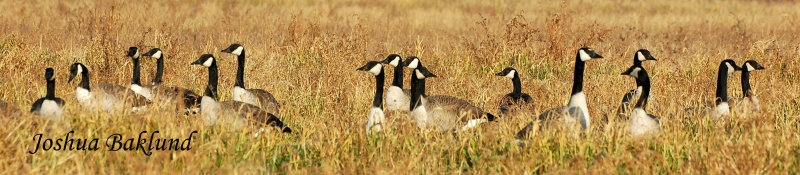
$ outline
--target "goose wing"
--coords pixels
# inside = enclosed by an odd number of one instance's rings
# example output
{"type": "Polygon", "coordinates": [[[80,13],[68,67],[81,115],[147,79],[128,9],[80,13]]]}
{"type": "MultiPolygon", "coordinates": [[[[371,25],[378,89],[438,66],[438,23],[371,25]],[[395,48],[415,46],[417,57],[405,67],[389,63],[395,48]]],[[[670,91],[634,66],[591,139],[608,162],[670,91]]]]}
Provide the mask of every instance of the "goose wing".
{"type": "Polygon", "coordinates": [[[277,128],[283,132],[287,133],[291,133],[291,129],[284,124],[281,120],[274,115],[254,105],[241,102],[237,101],[226,101],[220,103],[221,108],[234,110],[238,117],[244,117],[250,123],[256,126],[265,127],[273,127],[277,128]]]}
{"type": "Polygon", "coordinates": [[[161,86],[158,85],[153,87],[156,93],[156,97],[163,98],[178,99],[182,100],[186,108],[190,108],[199,105],[202,98],[202,96],[198,95],[194,91],[184,88],[177,87],[161,86]]]}
{"type": "Polygon", "coordinates": [[[623,97],[619,107],[618,106],[618,111],[617,111],[619,116],[626,116],[628,115],[623,114],[629,111],[631,106],[631,102],[635,97],[636,93],[636,89],[633,89],[628,92],[624,94],[623,93],[623,97]]]}
{"type": "Polygon", "coordinates": [[[273,114],[280,115],[279,109],[280,105],[271,93],[262,89],[247,89],[248,93],[249,92],[257,98],[259,102],[261,107],[268,112],[273,114]]]}
{"type": "Polygon", "coordinates": [[[144,97],[138,94],[126,87],[120,85],[104,83],[100,83],[93,86],[92,91],[97,92],[104,93],[108,95],[112,96],[127,103],[127,104],[131,104],[135,107],[143,106],[152,103],[144,97]]]}
{"type": "Polygon", "coordinates": [[[463,122],[467,122],[473,119],[480,119],[486,115],[489,121],[494,120],[494,116],[490,116],[481,109],[473,105],[469,102],[455,97],[442,95],[434,95],[426,98],[427,100],[426,106],[431,106],[430,109],[440,108],[460,117],[455,119],[463,122]]]}

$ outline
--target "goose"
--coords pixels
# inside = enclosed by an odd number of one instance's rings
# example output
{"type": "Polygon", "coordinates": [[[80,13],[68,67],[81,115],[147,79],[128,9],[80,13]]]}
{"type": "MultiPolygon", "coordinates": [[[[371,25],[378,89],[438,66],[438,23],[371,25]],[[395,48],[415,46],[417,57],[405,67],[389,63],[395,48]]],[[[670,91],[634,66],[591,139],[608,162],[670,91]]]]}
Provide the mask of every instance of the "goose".
{"type": "Polygon", "coordinates": [[[759,101],[753,91],[750,85],[750,72],[758,70],[766,69],[754,60],[749,60],[744,63],[742,67],[741,80],[742,87],[743,97],[739,99],[736,99],[737,112],[741,114],[749,114],[756,113],[760,111],[760,106],[759,101]]]}
{"type": "Polygon", "coordinates": [[[144,97],[148,100],[152,101],[153,99],[152,89],[148,86],[149,87],[142,86],[140,79],[140,65],[139,61],[140,55],[139,51],[137,47],[130,47],[126,57],[131,57],[133,64],[133,73],[130,88],[135,93],[144,97]]]}
{"type": "Polygon", "coordinates": [[[658,117],[647,113],[645,109],[646,107],[651,88],[650,79],[647,73],[644,68],[640,65],[634,65],[621,74],[630,76],[636,79],[637,85],[642,85],[641,97],[637,101],[631,113],[630,118],[629,130],[634,136],[638,136],[648,134],[653,134],[659,132],[659,122],[658,117]]]}
{"type": "Polygon", "coordinates": [[[66,102],[64,100],[55,96],[55,85],[54,68],[46,68],[45,73],[45,78],[47,83],[46,88],[46,96],[35,101],[32,106],[30,110],[31,113],[52,119],[57,119],[61,116],[62,112],[62,108],[66,102]]]}
{"type": "Polygon", "coordinates": [[[189,109],[196,108],[200,102],[201,96],[197,94],[193,91],[185,88],[177,87],[173,87],[162,85],[163,81],[162,79],[164,70],[164,56],[163,51],[159,48],[154,48],[141,55],[144,56],[148,56],[157,59],[157,70],[154,78],[151,83],[148,87],[154,90],[154,95],[156,99],[169,101],[170,102],[177,102],[184,105],[179,108],[189,109]]]}
{"type": "Polygon", "coordinates": [[[385,74],[381,62],[375,61],[371,61],[356,70],[361,71],[367,71],[375,75],[376,81],[376,89],[373,101],[372,107],[370,111],[366,129],[368,133],[373,132],[378,132],[382,129],[382,125],[385,121],[385,115],[382,108],[382,102],[383,88],[385,80],[385,74]]]}
{"type": "Polygon", "coordinates": [[[730,109],[729,100],[727,92],[727,82],[728,76],[736,71],[740,71],[743,69],[737,66],[735,62],[731,59],[726,59],[721,62],[718,69],[718,75],[716,89],[716,96],[713,108],[708,107],[694,108],[689,108],[683,111],[690,114],[694,114],[700,112],[705,116],[706,115],[716,119],[717,118],[730,115],[730,109]]]}
{"type": "Polygon", "coordinates": [[[90,78],[89,69],[81,63],[73,63],[70,67],[70,76],[68,82],[71,82],[77,75],[81,75],[81,80],[76,89],[76,100],[83,106],[90,109],[99,109],[105,111],[119,111],[130,108],[134,112],[142,110],[150,101],[128,88],[114,84],[100,83],[90,87],[90,78]]]}
{"type": "MultiPolygon", "coordinates": [[[[642,89],[642,85],[637,82],[636,88],[630,90],[624,94],[621,102],[619,107],[617,111],[619,116],[624,116],[630,109],[630,104],[632,101],[640,96],[642,89]]],[[[643,49],[639,49],[635,54],[633,61],[633,66],[642,66],[642,62],[650,60],[657,61],[657,59],[652,56],[649,50],[643,49]]]]}
{"type": "Polygon", "coordinates": [[[404,69],[402,65],[400,65],[403,61],[400,55],[396,54],[391,54],[384,60],[380,63],[387,64],[393,66],[393,80],[391,85],[388,89],[385,97],[386,103],[386,111],[399,111],[406,112],[410,110],[409,104],[410,96],[410,91],[407,89],[403,89],[403,83],[404,69]]]}
{"type": "Polygon", "coordinates": [[[0,100],[0,119],[2,119],[4,117],[15,117],[20,115],[20,113],[18,109],[14,106],[2,100],[0,100]]]}
{"type": "Polygon", "coordinates": [[[233,94],[233,100],[255,105],[260,107],[268,112],[278,116],[280,116],[279,107],[280,109],[280,104],[276,100],[271,93],[262,89],[246,89],[244,85],[245,54],[244,47],[237,43],[235,43],[220,52],[229,53],[237,56],[238,68],[237,67],[236,80],[234,85],[233,94]]]}
{"type": "Polygon", "coordinates": [[[479,124],[496,120],[494,115],[485,112],[481,109],[464,100],[455,97],[443,95],[437,95],[429,96],[425,95],[425,78],[438,77],[429,71],[426,67],[422,66],[417,57],[410,57],[405,61],[404,65],[412,69],[412,76],[411,89],[412,93],[411,100],[409,105],[412,106],[411,115],[418,127],[422,129],[433,128],[443,131],[456,131],[460,126],[460,131],[465,131],[475,127],[479,124]]]}
{"type": "Polygon", "coordinates": [[[260,127],[263,131],[265,127],[274,127],[284,133],[291,133],[292,131],[289,127],[285,126],[283,122],[274,115],[254,105],[237,101],[229,101],[217,102],[218,68],[215,57],[210,54],[204,54],[200,56],[201,57],[190,65],[201,65],[208,68],[208,84],[206,88],[200,104],[200,110],[204,123],[209,126],[214,125],[219,122],[231,123],[235,129],[240,129],[250,124],[260,127]]]}
{"type": "Polygon", "coordinates": [[[517,111],[533,105],[533,99],[527,93],[522,93],[521,86],[521,82],[519,74],[515,69],[511,67],[507,67],[502,71],[494,75],[502,76],[511,80],[513,84],[513,91],[510,93],[502,97],[499,106],[499,111],[502,116],[504,116],[517,111]]]}
{"type": "MultiPolygon", "coordinates": [[[[583,91],[584,70],[586,62],[593,59],[601,59],[603,57],[590,48],[585,47],[578,50],[576,58],[573,83],[571,95],[568,105],[549,109],[538,116],[538,120],[550,123],[557,121],[562,121],[567,128],[572,128],[573,124],[579,123],[582,129],[585,130],[589,128],[591,123],[585,95],[583,91]]],[[[516,134],[517,140],[527,137],[529,133],[533,128],[534,123],[530,122],[521,130],[516,134]]]]}

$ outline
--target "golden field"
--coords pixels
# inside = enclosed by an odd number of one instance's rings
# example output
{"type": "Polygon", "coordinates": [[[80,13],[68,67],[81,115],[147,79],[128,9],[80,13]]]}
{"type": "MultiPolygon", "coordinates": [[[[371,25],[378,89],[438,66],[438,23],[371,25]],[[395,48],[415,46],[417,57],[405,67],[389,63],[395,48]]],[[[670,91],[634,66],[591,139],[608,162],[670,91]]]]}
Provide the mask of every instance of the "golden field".
{"type": "MultiPolygon", "coordinates": [[[[800,86],[800,3],[787,1],[704,1],[688,0],[666,1],[429,1],[421,0],[377,1],[231,1],[227,0],[143,1],[0,1],[0,98],[25,111],[45,93],[44,68],[54,67],[57,79],[56,94],[68,102],[62,121],[47,121],[32,115],[0,120],[0,174],[117,174],[122,173],[253,174],[257,173],[326,174],[537,174],[541,173],[644,174],[779,174],[800,172],[800,86]],[[408,124],[391,125],[385,132],[369,135],[364,132],[374,90],[374,77],[368,73],[355,70],[369,60],[382,60],[391,53],[418,57],[438,78],[427,79],[427,93],[458,96],[496,115],[500,97],[512,91],[510,80],[493,75],[508,66],[516,68],[522,76],[523,90],[535,98],[535,113],[564,104],[569,98],[576,50],[584,46],[594,48],[604,59],[588,61],[584,86],[594,127],[579,136],[543,131],[527,140],[526,148],[515,145],[513,135],[534,116],[507,117],[474,130],[453,135],[422,131],[408,124]],[[188,65],[205,52],[216,55],[220,69],[220,100],[230,100],[236,64],[234,55],[218,52],[232,43],[242,43],[247,51],[246,86],[271,91],[281,104],[281,119],[296,132],[289,134],[269,134],[256,138],[245,132],[223,127],[204,127],[200,118],[159,110],[157,106],[140,113],[105,113],[83,110],[74,98],[77,82],[67,83],[69,64],[79,61],[90,68],[93,83],[102,82],[130,85],[132,60],[124,56],[129,46],[136,46],[145,51],[158,46],[166,52],[165,84],[192,89],[201,94],[207,82],[206,68],[188,65]],[[757,60],[767,70],[753,72],[751,80],[763,111],[757,115],[735,115],[719,120],[679,114],[684,108],[700,106],[713,100],[718,63],[730,57],[740,64],[749,59],[757,60]],[[142,131],[160,131],[164,137],[183,138],[198,130],[190,151],[155,151],[148,157],[140,151],[89,151],[47,151],[30,154],[36,133],[59,139],[72,130],[76,138],[100,138],[102,145],[108,135],[119,134],[133,138],[142,131]],[[635,50],[648,48],[659,61],[644,62],[654,84],[648,111],[661,117],[661,134],[648,137],[631,137],[625,129],[626,122],[615,115],[622,94],[634,87],[634,78],[618,75],[630,66],[635,50]]],[[[143,57],[143,82],[150,82],[155,70],[155,60],[143,57]]],[[[742,97],[738,72],[729,78],[729,97],[742,97]]],[[[390,120],[411,121],[406,114],[390,120]]],[[[387,69],[387,87],[391,80],[391,69],[387,69]]]]}

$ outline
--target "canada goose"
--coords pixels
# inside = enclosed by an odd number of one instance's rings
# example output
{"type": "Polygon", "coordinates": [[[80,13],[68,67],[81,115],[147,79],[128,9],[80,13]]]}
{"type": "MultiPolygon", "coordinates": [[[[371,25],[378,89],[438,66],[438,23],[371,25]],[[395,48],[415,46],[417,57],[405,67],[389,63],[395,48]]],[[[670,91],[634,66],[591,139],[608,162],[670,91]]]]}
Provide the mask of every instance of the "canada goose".
{"type": "Polygon", "coordinates": [[[511,113],[515,112],[519,110],[528,110],[527,107],[533,106],[533,100],[527,93],[522,93],[521,86],[521,79],[518,72],[512,67],[509,67],[494,75],[498,76],[502,76],[511,80],[513,84],[513,91],[506,95],[501,98],[499,106],[499,110],[502,116],[505,116],[511,113]]]}
{"type": "Polygon", "coordinates": [[[418,58],[414,57],[409,57],[405,63],[406,67],[412,68],[412,93],[410,106],[412,106],[411,115],[420,129],[435,128],[444,131],[456,131],[460,125],[460,131],[464,131],[477,126],[479,124],[497,119],[494,115],[485,112],[481,109],[464,100],[455,97],[442,95],[427,96],[423,95],[425,91],[425,79],[438,76],[428,71],[428,69],[420,64],[418,58]]]}
{"type": "Polygon", "coordinates": [[[20,115],[20,113],[18,109],[14,106],[2,100],[0,100],[0,119],[4,118],[5,117],[15,117],[20,115]]]}
{"type": "Polygon", "coordinates": [[[382,102],[383,88],[385,80],[385,74],[381,62],[374,61],[370,61],[365,65],[356,70],[363,71],[367,71],[374,74],[376,79],[376,89],[371,110],[370,111],[366,129],[368,133],[369,132],[376,132],[380,131],[385,120],[385,116],[382,107],[382,102]]]}
{"type": "MultiPolygon", "coordinates": [[[[585,47],[578,50],[576,57],[573,84],[571,95],[568,105],[550,109],[539,115],[538,120],[549,123],[557,121],[562,121],[567,128],[571,128],[577,121],[583,130],[588,129],[591,123],[585,96],[583,89],[584,71],[586,62],[593,59],[599,59],[603,57],[590,48],[585,47]]],[[[534,122],[530,122],[521,130],[516,135],[517,139],[521,139],[527,137],[529,132],[533,129],[534,122]]]]}
{"type": "Polygon", "coordinates": [[[647,113],[645,109],[647,104],[648,98],[650,94],[650,87],[651,89],[650,79],[647,73],[644,68],[640,65],[634,65],[621,74],[633,77],[636,79],[637,85],[642,85],[641,97],[638,99],[630,116],[630,123],[629,128],[631,133],[636,136],[647,134],[657,133],[659,129],[659,122],[658,117],[647,113]]]}
{"type": "Polygon", "coordinates": [[[46,88],[46,96],[35,101],[32,106],[29,112],[42,116],[47,117],[51,119],[56,119],[61,116],[62,112],[62,108],[66,102],[64,100],[55,96],[55,85],[54,68],[47,68],[45,71],[45,78],[47,83],[46,88]]]}
{"type": "Polygon", "coordinates": [[[76,76],[80,74],[82,78],[76,90],[76,98],[78,102],[86,108],[95,109],[100,109],[106,111],[118,111],[130,108],[135,112],[142,109],[146,105],[150,103],[145,97],[137,94],[129,88],[114,84],[100,83],[90,87],[90,78],[89,69],[81,63],[73,63],[70,67],[70,76],[68,82],[71,82],[76,76]]]}
{"type": "Polygon", "coordinates": [[[176,102],[183,103],[183,106],[181,108],[189,109],[194,108],[198,106],[200,102],[201,96],[197,94],[193,91],[185,88],[177,87],[171,87],[162,85],[163,81],[162,79],[164,70],[164,56],[163,51],[159,48],[154,48],[149,51],[141,55],[144,56],[149,56],[157,59],[157,69],[155,77],[152,81],[151,85],[147,86],[153,90],[155,98],[172,102],[176,102]]]}
{"type": "Polygon", "coordinates": [[[410,110],[409,104],[410,96],[411,92],[407,89],[403,89],[403,84],[404,68],[401,64],[403,60],[399,55],[395,54],[391,54],[385,59],[380,63],[388,64],[394,67],[393,74],[394,74],[392,84],[388,89],[385,97],[386,103],[386,111],[399,111],[406,112],[410,110]]]}
{"type": "Polygon", "coordinates": [[[230,53],[237,56],[238,67],[237,69],[236,78],[233,91],[233,100],[255,105],[260,107],[268,112],[280,117],[279,107],[280,109],[280,104],[276,100],[271,93],[262,89],[246,89],[244,83],[245,55],[244,47],[237,43],[234,43],[227,48],[220,51],[226,53],[230,53]]]}
{"type": "Polygon", "coordinates": [[[245,127],[248,123],[262,128],[268,126],[274,127],[285,133],[291,133],[291,129],[285,126],[283,122],[274,115],[254,105],[237,101],[231,101],[217,102],[218,69],[215,58],[210,54],[204,54],[197,60],[190,64],[204,66],[208,68],[208,84],[206,88],[200,104],[200,109],[205,125],[215,125],[218,121],[231,124],[238,129],[245,127]]]}
{"type": "Polygon", "coordinates": [[[755,113],[760,111],[760,105],[758,100],[750,85],[750,72],[757,70],[761,70],[766,69],[754,60],[748,60],[742,65],[741,82],[742,86],[743,98],[739,99],[736,99],[737,112],[742,114],[746,114],[755,113]]]}
{"type": "MultiPolygon", "coordinates": [[[[623,116],[630,110],[630,105],[631,101],[632,101],[640,96],[642,89],[642,85],[637,82],[636,88],[629,91],[623,95],[622,101],[618,109],[618,115],[623,116]]],[[[633,66],[642,66],[642,62],[650,60],[657,61],[657,59],[652,56],[649,50],[644,49],[640,49],[635,53],[633,61],[633,66]]]]}
{"type": "Polygon", "coordinates": [[[708,115],[715,119],[724,116],[730,115],[730,106],[728,102],[729,100],[727,92],[727,80],[728,76],[736,71],[742,70],[742,68],[737,66],[734,61],[730,59],[726,59],[721,62],[718,71],[718,76],[716,88],[716,96],[715,100],[713,104],[714,108],[707,107],[693,108],[687,108],[684,112],[691,114],[696,114],[699,112],[703,115],[708,115]]]}
{"type": "Polygon", "coordinates": [[[139,61],[140,55],[139,51],[137,47],[130,47],[127,56],[131,58],[133,62],[133,73],[130,88],[135,93],[144,97],[148,100],[152,101],[153,99],[153,95],[150,87],[148,86],[149,87],[142,86],[140,79],[140,65],[139,61]]]}

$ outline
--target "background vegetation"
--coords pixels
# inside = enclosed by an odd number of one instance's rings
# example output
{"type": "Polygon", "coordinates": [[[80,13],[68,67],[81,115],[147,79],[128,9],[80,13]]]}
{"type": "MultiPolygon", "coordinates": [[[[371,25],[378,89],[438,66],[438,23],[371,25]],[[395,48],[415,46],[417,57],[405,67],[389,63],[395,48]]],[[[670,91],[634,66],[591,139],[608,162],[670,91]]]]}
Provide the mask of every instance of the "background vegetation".
{"type": "MultiPolygon", "coordinates": [[[[666,1],[432,1],[423,0],[377,1],[228,1],[183,0],[185,1],[1,1],[0,5],[0,98],[26,111],[36,99],[45,95],[44,68],[55,67],[57,77],[57,95],[68,102],[64,120],[53,122],[30,116],[0,120],[0,174],[66,173],[113,174],[124,172],[220,173],[311,172],[351,174],[430,173],[617,173],[768,174],[800,171],[800,106],[798,102],[800,74],[800,4],[789,1],[704,1],[688,0],[666,1]],[[371,74],[354,70],[369,60],[380,60],[390,53],[419,56],[437,78],[428,80],[428,93],[458,96],[496,114],[499,97],[511,91],[511,81],[493,74],[511,65],[522,74],[524,91],[534,96],[536,113],[565,103],[569,95],[576,49],[587,45],[606,57],[587,64],[585,89],[593,122],[593,129],[579,137],[543,131],[527,141],[528,147],[516,147],[511,136],[533,118],[521,115],[457,135],[422,132],[411,125],[398,123],[382,134],[366,135],[364,131],[375,82],[371,74]],[[269,134],[258,138],[223,127],[203,128],[201,120],[155,109],[135,114],[86,112],[75,101],[76,82],[66,83],[69,63],[82,62],[91,69],[92,81],[129,85],[132,63],[124,54],[128,46],[137,46],[145,50],[160,46],[166,53],[166,84],[201,91],[206,83],[206,69],[188,64],[204,53],[213,53],[219,58],[221,99],[229,101],[235,73],[235,57],[218,51],[235,42],[244,44],[248,56],[246,86],[270,90],[282,104],[282,119],[297,132],[290,134],[269,134]],[[719,121],[696,116],[673,115],[684,108],[700,106],[713,99],[718,62],[729,57],[740,63],[753,58],[768,69],[752,74],[753,85],[762,104],[762,113],[754,116],[735,115],[719,121]],[[131,137],[142,131],[159,130],[166,137],[185,137],[196,129],[200,133],[190,152],[155,151],[149,158],[140,152],[78,151],[50,151],[30,155],[33,134],[42,133],[51,138],[61,137],[73,129],[77,138],[104,138],[116,132],[131,137]],[[661,117],[661,135],[636,139],[626,134],[625,122],[614,115],[622,94],[634,86],[634,79],[618,75],[630,64],[636,49],[648,48],[659,61],[644,63],[653,80],[655,101],[648,110],[661,117]]],[[[155,60],[145,59],[143,81],[149,83],[155,70],[155,60]]],[[[738,72],[729,83],[730,96],[742,97],[738,72]]],[[[402,115],[391,118],[408,122],[408,116],[402,115]]]]}

